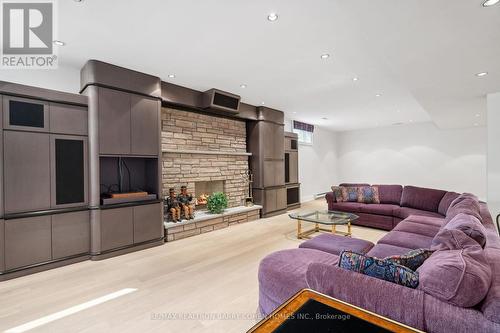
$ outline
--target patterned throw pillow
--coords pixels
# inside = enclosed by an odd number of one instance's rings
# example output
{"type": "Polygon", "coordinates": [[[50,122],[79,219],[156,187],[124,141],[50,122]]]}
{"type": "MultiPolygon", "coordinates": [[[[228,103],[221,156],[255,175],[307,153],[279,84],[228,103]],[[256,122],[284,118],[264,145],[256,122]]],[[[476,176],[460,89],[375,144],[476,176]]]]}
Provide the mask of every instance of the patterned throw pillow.
{"type": "Polygon", "coordinates": [[[358,187],[341,187],[342,191],[342,195],[344,203],[345,202],[357,202],[358,200],[358,187]]]}
{"type": "Polygon", "coordinates": [[[363,187],[359,187],[358,190],[358,196],[357,201],[361,203],[372,204],[380,204],[379,192],[379,188],[376,186],[365,186],[363,187]]]}
{"type": "Polygon", "coordinates": [[[342,189],[342,187],[340,186],[332,186],[331,188],[335,198],[336,202],[343,202],[342,189]]]}
{"type": "Polygon", "coordinates": [[[399,265],[390,261],[367,256],[365,255],[350,251],[345,250],[341,252],[339,262],[339,267],[366,275],[412,288],[417,288],[419,281],[419,274],[405,266],[399,265]]]}
{"type": "Polygon", "coordinates": [[[390,256],[383,259],[409,268],[414,271],[423,264],[425,260],[431,256],[434,251],[427,249],[416,249],[410,251],[403,255],[397,256],[390,256]]]}

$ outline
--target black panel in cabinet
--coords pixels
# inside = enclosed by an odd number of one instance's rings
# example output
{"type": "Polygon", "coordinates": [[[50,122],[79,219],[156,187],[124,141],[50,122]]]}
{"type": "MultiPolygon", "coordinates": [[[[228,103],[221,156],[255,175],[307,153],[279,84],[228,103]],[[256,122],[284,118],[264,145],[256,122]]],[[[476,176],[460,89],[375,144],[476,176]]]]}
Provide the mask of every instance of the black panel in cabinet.
{"type": "Polygon", "coordinates": [[[290,155],[289,153],[285,153],[285,183],[289,183],[290,181],[290,167],[289,163],[290,159],[290,155]]]}
{"type": "Polygon", "coordinates": [[[83,140],[55,139],[55,146],[56,190],[56,204],[58,205],[85,202],[85,196],[84,145],[83,140]]]}
{"type": "Polygon", "coordinates": [[[14,126],[24,126],[41,128],[45,128],[44,115],[44,104],[32,103],[22,101],[10,100],[9,103],[9,125],[14,126]]]}
{"type": "Polygon", "coordinates": [[[300,188],[298,187],[294,187],[290,188],[287,188],[287,205],[289,205],[296,204],[300,202],[299,194],[300,192],[300,188]]]}
{"type": "Polygon", "coordinates": [[[290,141],[292,151],[293,150],[297,150],[297,141],[296,139],[291,139],[290,141]]]}

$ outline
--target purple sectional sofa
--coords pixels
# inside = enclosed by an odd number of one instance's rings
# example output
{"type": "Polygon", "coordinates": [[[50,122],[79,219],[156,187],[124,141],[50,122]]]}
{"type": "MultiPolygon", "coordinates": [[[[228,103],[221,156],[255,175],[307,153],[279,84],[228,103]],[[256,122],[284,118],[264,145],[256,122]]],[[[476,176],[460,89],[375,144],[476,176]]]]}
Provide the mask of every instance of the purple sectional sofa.
{"type": "MultiPolygon", "coordinates": [[[[446,214],[447,209],[453,200],[459,196],[459,193],[433,189],[412,186],[390,185],[372,185],[377,186],[379,190],[380,204],[369,204],[354,202],[337,202],[332,191],[326,194],[326,198],[329,210],[334,210],[353,213],[360,217],[353,224],[387,230],[392,230],[397,224],[411,215],[416,215],[443,218],[446,214]]],[[[344,183],[339,185],[348,187],[367,186],[371,185],[360,183],[355,184],[351,183],[344,183]]]]}
{"type": "MultiPolygon", "coordinates": [[[[464,195],[466,199],[460,202],[461,198],[454,201],[454,206],[446,210],[443,199],[447,192],[430,196],[433,203],[425,208],[438,210],[433,214],[411,215],[400,222],[372,248],[368,250],[367,255],[383,258],[388,256],[404,254],[412,249],[434,247],[448,235],[450,242],[458,244],[471,243],[476,246],[454,251],[437,251],[417,270],[420,274],[420,285],[414,289],[337,267],[339,256],[324,251],[325,247],[288,249],[270,254],[262,260],[259,269],[259,311],[266,316],[295,293],[304,288],[309,288],[428,332],[500,332],[500,240],[487,206],[472,195],[464,195]],[[463,220],[472,221],[478,217],[477,224],[464,225],[463,220]],[[456,235],[461,235],[463,239],[458,241],[456,235]],[[453,281],[461,283],[454,287],[453,281]]],[[[405,204],[424,207],[424,203],[406,198],[405,204]]],[[[407,207],[394,205],[395,209],[407,207]]],[[[370,215],[365,215],[367,223],[370,215]]],[[[349,248],[351,242],[345,242],[349,248]]]]}

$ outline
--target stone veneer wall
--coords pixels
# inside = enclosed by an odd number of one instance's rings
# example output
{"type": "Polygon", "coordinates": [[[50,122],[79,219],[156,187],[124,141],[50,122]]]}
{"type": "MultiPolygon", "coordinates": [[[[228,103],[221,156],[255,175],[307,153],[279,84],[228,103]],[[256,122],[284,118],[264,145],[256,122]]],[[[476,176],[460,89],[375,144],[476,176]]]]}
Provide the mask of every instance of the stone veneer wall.
{"type": "MultiPolygon", "coordinates": [[[[162,108],[162,150],[177,151],[187,150],[241,153],[246,153],[246,125],[244,121],[212,116],[168,108],[162,108]]],[[[230,207],[240,206],[246,195],[247,186],[242,175],[248,170],[248,156],[199,154],[164,152],[162,168],[163,195],[167,196],[169,187],[175,187],[178,192],[181,185],[187,185],[189,192],[194,193],[194,181],[225,180],[225,192],[228,196],[230,207]]]]}

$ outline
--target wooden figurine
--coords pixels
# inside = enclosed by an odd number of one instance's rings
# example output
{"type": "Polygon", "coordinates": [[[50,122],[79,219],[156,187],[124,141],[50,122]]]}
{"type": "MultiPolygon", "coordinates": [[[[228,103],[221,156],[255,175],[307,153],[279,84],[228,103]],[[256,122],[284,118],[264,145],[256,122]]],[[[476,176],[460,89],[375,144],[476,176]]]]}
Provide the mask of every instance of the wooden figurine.
{"type": "Polygon", "coordinates": [[[187,219],[193,219],[194,217],[194,209],[192,201],[193,201],[193,196],[187,192],[187,187],[185,186],[181,186],[181,192],[177,197],[177,199],[181,206],[184,214],[184,218],[187,219]]]}
{"type": "Polygon", "coordinates": [[[181,208],[175,194],[175,189],[170,187],[169,192],[169,197],[167,197],[166,202],[166,206],[172,217],[173,222],[177,222],[180,220],[181,212],[181,208]]]}

